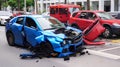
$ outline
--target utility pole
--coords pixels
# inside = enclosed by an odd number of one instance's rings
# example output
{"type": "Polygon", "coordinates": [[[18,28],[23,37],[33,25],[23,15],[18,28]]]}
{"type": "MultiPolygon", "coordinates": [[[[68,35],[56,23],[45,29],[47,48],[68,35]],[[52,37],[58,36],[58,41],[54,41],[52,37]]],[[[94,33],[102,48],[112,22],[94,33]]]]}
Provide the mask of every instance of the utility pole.
{"type": "Polygon", "coordinates": [[[20,11],[20,0],[18,0],[18,11],[20,11]]]}
{"type": "Polygon", "coordinates": [[[35,14],[39,13],[38,12],[38,6],[37,1],[39,0],[34,0],[35,6],[35,14]]]}
{"type": "Polygon", "coordinates": [[[90,0],[87,0],[87,10],[90,10],[90,0]]]}
{"type": "Polygon", "coordinates": [[[36,5],[36,0],[34,0],[34,4],[35,12],[36,15],[36,8],[37,10],[36,5]]]}
{"type": "Polygon", "coordinates": [[[24,11],[26,14],[26,0],[24,0],[24,11]]]}
{"type": "Polygon", "coordinates": [[[65,2],[63,3],[67,4],[67,0],[65,0],[65,2]]]}
{"type": "Polygon", "coordinates": [[[1,9],[2,1],[0,0],[0,11],[1,9]]]}

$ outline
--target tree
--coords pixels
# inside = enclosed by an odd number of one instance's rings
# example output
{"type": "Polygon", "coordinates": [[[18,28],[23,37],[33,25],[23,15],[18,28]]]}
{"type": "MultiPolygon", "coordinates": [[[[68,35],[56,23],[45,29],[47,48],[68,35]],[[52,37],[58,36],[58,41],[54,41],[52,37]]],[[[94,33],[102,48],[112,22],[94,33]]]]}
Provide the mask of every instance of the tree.
{"type": "Polygon", "coordinates": [[[0,0],[0,11],[1,9],[1,5],[2,3],[1,2],[3,1],[0,0]]]}
{"type": "MultiPolygon", "coordinates": [[[[24,6],[24,0],[9,0],[8,3],[12,8],[13,9],[23,10],[24,6]]],[[[33,6],[34,4],[34,0],[26,0],[26,7],[33,6]]]]}
{"type": "Polygon", "coordinates": [[[12,8],[13,9],[11,10],[16,9],[17,5],[16,0],[9,0],[8,3],[12,8]]]}
{"type": "Polygon", "coordinates": [[[0,11],[2,7],[6,7],[7,3],[7,0],[0,0],[0,11]]]}
{"type": "Polygon", "coordinates": [[[26,0],[26,5],[27,7],[35,5],[34,4],[34,0],[26,0]]]}
{"type": "Polygon", "coordinates": [[[7,4],[9,3],[6,2],[2,3],[3,8],[4,7],[7,7],[9,5],[7,4]]]}

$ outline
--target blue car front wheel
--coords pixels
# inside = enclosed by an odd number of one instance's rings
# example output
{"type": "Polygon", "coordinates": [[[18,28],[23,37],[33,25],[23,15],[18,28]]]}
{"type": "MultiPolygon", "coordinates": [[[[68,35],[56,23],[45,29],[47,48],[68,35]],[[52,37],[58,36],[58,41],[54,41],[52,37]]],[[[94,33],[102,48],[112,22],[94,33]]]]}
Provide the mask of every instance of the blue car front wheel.
{"type": "Polygon", "coordinates": [[[35,47],[33,51],[38,54],[41,54],[47,57],[52,57],[50,56],[55,57],[59,54],[53,50],[53,48],[49,42],[47,41],[48,42],[43,42],[35,47]]]}

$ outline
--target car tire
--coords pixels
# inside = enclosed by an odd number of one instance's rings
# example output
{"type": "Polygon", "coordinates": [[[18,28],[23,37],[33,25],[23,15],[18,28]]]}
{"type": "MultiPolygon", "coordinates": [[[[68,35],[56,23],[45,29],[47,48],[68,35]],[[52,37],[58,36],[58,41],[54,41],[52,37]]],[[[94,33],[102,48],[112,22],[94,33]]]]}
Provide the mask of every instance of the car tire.
{"type": "Polygon", "coordinates": [[[0,27],[2,25],[0,21],[0,27]]]}
{"type": "Polygon", "coordinates": [[[44,45],[45,52],[49,55],[47,57],[51,56],[51,53],[54,53],[53,48],[49,42],[47,41],[44,45]]]}
{"type": "Polygon", "coordinates": [[[48,42],[43,42],[35,47],[34,50],[35,53],[40,54],[38,53],[42,54],[41,53],[46,57],[52,57],[50,56],[54,57],[53,56],[57,56],[57,53],[53,50],[53,48],[50,43],[51,42],[46,41],[48,42]],[[56,54],[56,55],[55,55],[55,54],[56,54]]]}
{"type": "Polygon", "coordinates": [[[15,39],[13,33],[9,32],[6,33],[7,39],[9,46],[14,46],[15,44],[15,39]]]}
{"type": "Polygon", "coordinates": [[[109,27],[105,27],[105,30],[102,35],[104,38],[112,38],[113,33],[112,32],[111,28],[109,27]]]}

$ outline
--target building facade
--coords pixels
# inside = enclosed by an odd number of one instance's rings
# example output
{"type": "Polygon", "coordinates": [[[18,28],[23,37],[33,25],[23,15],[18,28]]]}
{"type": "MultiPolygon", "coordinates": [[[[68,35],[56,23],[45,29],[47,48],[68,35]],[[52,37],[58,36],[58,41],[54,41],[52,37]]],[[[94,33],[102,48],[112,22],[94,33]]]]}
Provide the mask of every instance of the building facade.
{"type": "MultiPolygon", "coordinates": [[[[118,11],[120,11],[120,0],[90,0],[90,9],[93,10],[99,10],[111,12],[118,11]]],[[[40,12],[47,11],[49,10],[49,6],[53,4],[65,3],[63,2],[66,0],[38,0],[37,4],[39,8],[40,12]]],[[[87,0],[67,0],[67,3],[72,4],[76,4],[82,6],[85,11],[87,8],[87,0]]]]}

